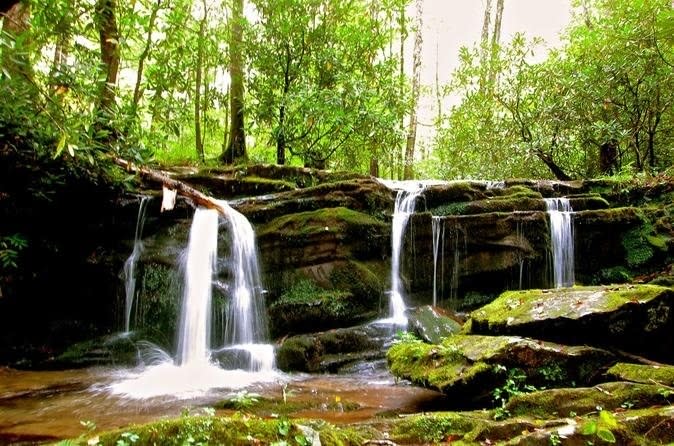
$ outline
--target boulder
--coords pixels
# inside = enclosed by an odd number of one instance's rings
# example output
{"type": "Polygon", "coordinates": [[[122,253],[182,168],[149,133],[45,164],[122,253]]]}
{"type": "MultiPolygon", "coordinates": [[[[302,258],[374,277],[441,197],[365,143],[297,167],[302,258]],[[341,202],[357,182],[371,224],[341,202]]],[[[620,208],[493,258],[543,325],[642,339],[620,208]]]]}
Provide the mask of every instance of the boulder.
{"type": "Polygon", "coordinates": [[[662,391],[661,386],[626,382],[607,382],[591,387],[548,389],[513,396],[505,405],[505,409],[513,416],[532,416],[546,419],[564,417],[582,416],[596,412],[598,406],[605,410],[611,411],[622,408],[639,409],[646,408],[656,405],[664,405],[669,404],[662,391]]]}
{"type": "Polygon", "coordinates": [[[292,336],[284,340],[277,350],[276,359],[277,366],[284,371],[319,372],[337,372],[362,360],[373,361],[383,358],[385,354],[384,347],[393,334],[391,325],[380,325],[374,323],[355,327],[338,329],[307,335],[292,336]]]}
{"type": "Polygon", "coordinates": [[[471,313],[470,332],[478,334],[505,335],[517,335],[569,344],[588,344],[623,350],[662,361],[674,361],[674,292],[672,288],[650,285],[625,285],[610,287],[579,287],[548,290],[507,291],[493,302],[471,313]]]}
{"type": "Polygon", "coordinates": [[[436,307],[426,305],[421,307],[416,308],[407,311],[408,325],[408,331],[414,334],[418,337],[426,342],[434,344],[438,344],[446,337],[461,331],[462,323],[458,321],[456,317],[453,318],[449,316],[446,310],[436,307]]]}
{"type": "Polygon", "coordinates": [[[615,361],[613,355],[603,350],[585,346],[569,346],[512,336],[453,335],[444,339],[440,344],[428,344],[418,340],[401,342],[392,346],[387,354],[390,369],[395,376],[409,380],[416,384],[443,392],[459,405],[466,406],[484,404],[491,401],[493,390],[502,386],[509,377],[509,370],[520,370],[521,385],[557,386],[590,383],[597,379],[601,370],[615,361]]]}

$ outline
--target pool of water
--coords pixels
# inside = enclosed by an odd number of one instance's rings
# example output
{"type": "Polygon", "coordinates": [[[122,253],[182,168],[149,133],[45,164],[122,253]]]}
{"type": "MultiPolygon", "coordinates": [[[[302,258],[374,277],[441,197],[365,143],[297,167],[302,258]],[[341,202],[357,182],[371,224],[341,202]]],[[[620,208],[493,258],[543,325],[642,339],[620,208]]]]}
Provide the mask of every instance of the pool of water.
{"type": "MultiPolygon", "coordinates": [[[[190,396],[163,395],[146,398],[134,398],[110,392],[111,387],[132,371],[109,368],[98,368],[58,371],[22,371],[0,368],[0,444],[30,444],[75,437],[87,431],[82,422],[94,422],[98,431],[122,428],[131,424],[140,424],[163,418],[177,417],[184,413],[203,413],[202,408],[215,406],[219,402],[232,397],[233,393],[243,391],[256,394],[282,409],[287,402],[295,403],[296,410],[285,413],[290,417],[319,418],[337,424],[366,421],[383,414],[398,413],[409,413],[442,408],[445,400],[439,393],[395,382],[387,372],[374,370],[367,372],[360,370],[348,375],[291,375],[279,374],[277,380],[235,388],[218,387],[190,396]]],[[[215,412],[222,415],[233,412],[225,409],[215,412]]]]}

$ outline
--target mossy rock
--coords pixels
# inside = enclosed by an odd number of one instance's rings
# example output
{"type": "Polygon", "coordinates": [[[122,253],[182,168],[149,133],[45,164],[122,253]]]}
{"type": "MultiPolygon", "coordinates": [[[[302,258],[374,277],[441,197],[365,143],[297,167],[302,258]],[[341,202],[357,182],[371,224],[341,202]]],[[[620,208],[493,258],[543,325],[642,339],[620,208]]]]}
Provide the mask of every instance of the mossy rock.
{"type": "Polygon", "coordinates": [[[674,292],[672,288],[649,285],[625,285],[612,287],[579,287],[550,290],[534,290],[505,292],[493,302],[471,313],[471,332],[476,334],[517,335],[570,344],[586,344],[618,348],[659,360],[674,361],[674,292]]]}
{"type": "Polygon", "coordinates": [[[283,216],[305,212],[318,211],[322,209],[342,207],[367,214],[381,219],[392,210],[394,197],[391,190],[380,182],[370,178],[358,178],[345,181],[321,184],[316,186],[249,199],[243,199],[232,203],[233,207],[243,214],[253,223],[263,225],[283,216]]]}
{"type": "Polygon", "coordinates": [[[625,363],[617,363],[608,370],[606,374],[609,379],[628,381],[638,383],[653,384],[670,387],[674,386],[674,366],[660,365],[652,365],[625,363]]]}
{"type": "MultiPolygon", "coordinates": [[[[139,426],[130,426],[121,430],[95,434],[101,446],[125,444],[132,444],[136,446],[155,445],[213,444],[232,445],[268,444],[284,442],[289,445],[311,444],[313,440],[327,446],[361,446],[366,440],[379,438],[379,434],[366,427],[357,428],[351,427],[337,427],[321,421],[274,419],[265,419],[246,415],[236,414],[230,417],[202,416],[189,416],[176,419],[164,420],[139,426]]],[[[75,441],[75,444],[87,445],[88,437],[75,441]]]]}
{"type": "Polygon", "coordinates": [[[279,217],[259,228],[257,232],[262,262],[264,270],[276,272],[314,266],[341,261],[380,261],[390,249],[390,225],[365,213],[343,207],[332,207],[313,211],[295,213],[279,217]]]}
{"type": "Polygon", "coordinates": [[[657,405],[668,404],[660,386],[627,382],[607,382],[590,387],[550,389],[512,396],[505,407],[512,416],[526,416],[547,419],[580,416],[596,412],[598,406],[611,411],[622,408],[645,408],[657,405]]]}
{"type": "MultiPolygon", "coordinates": [[[[310,333],[332,328],[352,326],[374,316],[377,299],[364,299],[360,296],[356,296],[350,291],[335,289],[325,289],[318,286],[311,279],[300,279],[279,298],[271,303],[268,308],[270,323],[270,329],[273,336],[280,336],[291,333],[310,333]]],[[[354,288],[363,285],[354,282],[354,288]]]]}
{"type": "Polygon", "coordinates": [[[439,308],[426,305],[407,311],[408,325],[408,331],[414,334],[418,337],[426,342],[434,344],[438,344],[446,337],[461,332],[462,324],[454,318],[450,317],[447,312],[439,308]]]}
{"type": "Polygon", "coordinates": [[[356,362],[364,360],[372,361],[378,359],[383,358],[385,353],[383,349],[385,343],[391,334],[388,327],[371,324],[361,326],[331,330],[314,334],[293,336],[285,339],[276,351],[276,363],[280,370],[287,371],[320,372],[335,372],[356,362]]]}
{"type": "Polygon", "coordinates": [[[135,366],[138,362],[138,342],[148,337],[148,333],[138,332],[130,332],[132,333],[110,335],[78,343],[71,346],[63,353],[47,363],[46,366],[50,368],[79,368],[99,366],[135,366]]]}
{"type": "Polygon", "coordinates": [[[492,391],[503,384],[507,378],[504,369],[521,369],[530,385],[559,387],[573,383],[588,383],[595,380],[600,370],[615,361],[610,353],[602,350],[583,346],[568,346],[518,337],[495,336],[454,335],[444,339],[441,344],[428,344],[421,341],[406,341],[393,345],[387,353],[388,365],[395,376],[409,380],[418,385],[440,391],[450,396],[452,400],[465,405],[486,404],[491,401],[492,391]]]}

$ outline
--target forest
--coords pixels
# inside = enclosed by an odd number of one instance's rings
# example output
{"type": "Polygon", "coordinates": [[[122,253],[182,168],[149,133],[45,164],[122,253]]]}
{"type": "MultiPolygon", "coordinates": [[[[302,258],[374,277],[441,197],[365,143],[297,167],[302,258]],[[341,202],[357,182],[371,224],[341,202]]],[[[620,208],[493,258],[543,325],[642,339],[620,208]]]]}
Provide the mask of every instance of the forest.
{"type": "Polygon", "coordinates": [[[161,445],[384,446],[434,444],[471,445],[674,445],[674,2],[667,0],[0,0],[0,444],[161,445]],[[567,8],[554,39],[511,29],[518,14],[548,26],[558,7],[567,8]],[[439,31],[438,4],[464,24],[451,43],[439,31]]]}
{"type": "Polygon", "coordinates": [[[499,0],[485,4],[481,41],[461,49],[459,68],[446,79],[437,78],[434,86],[419,85],[420,61],[423,0],[348,1],[328,0],[239,0],[216,2],[204,0],[51,0],[47,2],[2,1],[1,95],[12,100],[0,104],[0,126],[4,135],[34,133],[40,142],[34,149],[47,159],[66,158],[105,169],[111,154],[144,163],[206,165],[272,163],[344,170],[388,178],[489,179],[517,177],[576,179],[612,174],[657,174],[671,167],[674,131],[674,13],[669,0],[575,0],[573,20],[563,34],[561,47],[547,51],[538,37],[519,34],[507,42],[501,35],[502,10],[511,6],[499,0]],[[432,95],[437,101],[433,140],[423,148],[417,141],[419,95],[432,95]],[[452,106],[444,106],[446,97],[458,98],[452,106]],[[411,60],[411,71],[405,68],[405,60],[411,60]],[[412,54],[404,48],[412,41],[412,54]]]}

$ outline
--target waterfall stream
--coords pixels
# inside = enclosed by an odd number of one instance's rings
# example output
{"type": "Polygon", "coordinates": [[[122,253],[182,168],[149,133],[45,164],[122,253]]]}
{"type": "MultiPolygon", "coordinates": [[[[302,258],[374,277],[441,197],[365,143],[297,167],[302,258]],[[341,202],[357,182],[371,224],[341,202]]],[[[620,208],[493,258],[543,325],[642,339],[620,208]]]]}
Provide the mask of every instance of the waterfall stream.
{"type": "Polygon", "coordinates": [[[574,241],[572,215],[573,211],[568,198],[546,198],[545,200],[550,222],[550,233],[552,254],[553,272],[553,283],[556,288],[567,287],[573,286],[575,281],[574,272],[574,241]]]}
{"type": "Polygon", "coordinates": [[[139,371],[126,372],[120,381],[112,384],[108,388],[111,393],[133,398],[150,398],[167,394],[179,398],[190,398],[216,388],[242,388],[256,382],[279,380],[274,367],[274,353],[272,345],[264,344],[267,332],[254,231],[247,219],[222,201],[221,206],[229,227],[231,253],[228,258],[229,284],[225,287],[229,300],[229,307],[225,323],[225,346],[216,352],[230,351],[245,352],[247,367],[241,367],[239,362],[233,369],[226,370],[213,361],[210,345],[212,291],[214,284],[214,277],[219,267],[217,255],[219,216],[218,210],[199,208],[195,211],[183,264],[184,279],[183,298],[179,323],[178,346],[175,358],[170,360],[167,355],[158,355],[162,360],[139,371]]]}
{"type": "Polygon", "coordinates": [[[406,293],[402,282],[401,273],[401,261],[405,232],[409,218],[415,212],[416,199],[423,192],[423,187],[420,183],[415,183],[416,189],[399,190],[396,197],[392,225],[392,246],[391,269],[391,286],[389,306],[390,306],[390,320],[396,324],[406,324],[407,320],[405,314],[406,306],[404,297],[406,293]]]}
{"type": "Polygon", "coordinates": [[[139,258],[143,251],[142,236],[146,213],[147,203],[149,197],[143,196],[140,201],[136,224],[133,249],[131,254],[127,259],[123,268],[123,272],[125,283],[125,318],[124,333],[130,333],[131,314],[136,291],[136,266],[139,258]]]}

